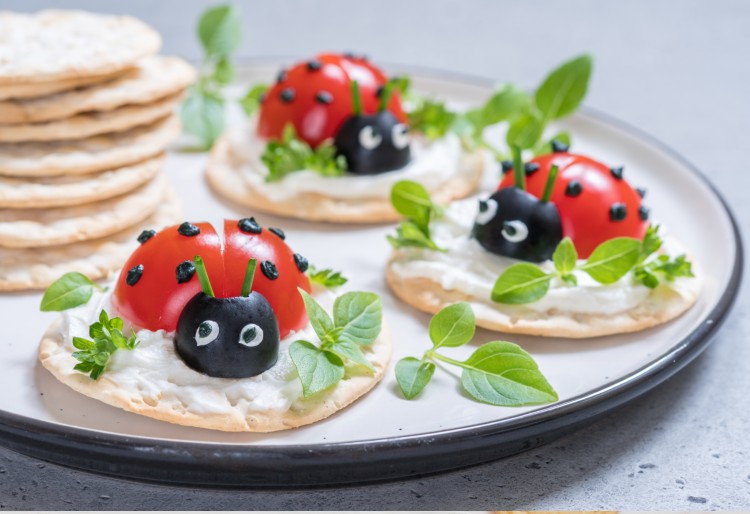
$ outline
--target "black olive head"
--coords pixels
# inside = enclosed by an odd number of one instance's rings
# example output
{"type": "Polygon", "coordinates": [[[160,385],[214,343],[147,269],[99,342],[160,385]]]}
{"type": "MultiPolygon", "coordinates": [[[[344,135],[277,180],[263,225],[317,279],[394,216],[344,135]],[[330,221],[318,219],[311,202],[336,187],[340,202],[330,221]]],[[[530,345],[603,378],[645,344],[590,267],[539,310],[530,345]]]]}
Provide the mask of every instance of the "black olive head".
{"type": "Polygon", "coordinates": [[[389,111],[383,111],[373,115],[355,115],[347,119],[337,133],[334,142],[338,155],[343,155],[346,159],[349,171],[356,174],[377,174],[402,168],[408,164],[411,158],[410,151],[410,134],[408,126],[402,123],[389,111]]]}
{"type": "Polygon", "coordinates": [[[554,204],[541,201],[532,195],[515,187],[508,187],[495,192],[489,199],[480,201],[479,209],[471,235],[488,251],[495,254],[531,262],[541,262],[551,258],[557,245],[562,239],[562,227],[558,211],[554,204]]]}
{"type": "Polygon", "coordinates": [[[189,367],[199,372],[213,377],[228,378],[244,378],[259,375],[274,365],[278,358],[280,339],[277,319],[269,303],[260,293],[252,292],[248,297],[216,298],[200,292],[186,304],[179,318],[175,339],[175,347],[178,354],[189,367]]]}

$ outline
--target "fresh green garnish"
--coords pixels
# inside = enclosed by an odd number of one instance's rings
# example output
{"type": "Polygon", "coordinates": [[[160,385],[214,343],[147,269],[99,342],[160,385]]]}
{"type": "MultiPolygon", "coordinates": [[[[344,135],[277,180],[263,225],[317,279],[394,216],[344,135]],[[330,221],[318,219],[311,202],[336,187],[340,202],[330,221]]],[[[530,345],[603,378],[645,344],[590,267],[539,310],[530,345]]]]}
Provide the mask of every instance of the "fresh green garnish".
{"type": "Polygon", "coordinates": [[[656,287],[660,281],[660,277],[670,283],[679,277],[693,277],[691,265],[684,255],[671,259],[666,255],[661,255],[649,261],[648,258],[661,247],[662,242],[658,235],[658,226],[649,228],[643,241],[633,238],[621,237],[608,240],[596,247],[587,260],[583,264],[578,264],[578,255],[572,241],[566,237],[560,242],[553,255],[554,272],[548,273],[535,264],[527,263],[514,264],[505,270],[495,282],[492,292],[492,300],[497,303],[510,304],[524,304],[536,301],[545,296],[553,279],[558,278],[570,286],[578,285],[574,271],[584,272],[597,282],[603,284],[612,284],[623,278],[628,272],[633,271],[634,280],[650,288],[656,287]]]}
{"type": "Polygon", "coordinates": [[[240,99],[239,103],[245,113],[248,117],[252,116],[260,107],[262,98],[266,93],[269,87],[267,84],[256,84],[250,88],[243,98],[240,99]]]}
{"type": "Polygon", "coordinates": [[[387,235],[388,240],[394,248],[409,247],[427,248],[434,250],[441,250],[431,239],[429,226],[431,221],[441,212],[441,208],[433,203],[428,192],[420,183],[404,180],[396,183],[391,189],[391,203],[396,211],[407,218],[397,227],[395,236],[387,235]]]}
{"type": "Polygon", "coordinates": [[[348,282],[348,279],[343,276],[340,271],[336,271],[329,268],[318,270],[312,265],[310,265],[307,271],[308,278],[312,282],[323,286],[330,289],[342,286],[348,282]]]}
{"type": "Polygon", "coordinates": [[[98,379],[105,370],[111,355],[119,349],[124,350],[133,350],[139,343],[132,328],[130,336],[126,337],[122,332],[123,322],[121,318],[117,317],[110,319],[106,311],[102,310],[99,316],[99,321],[89,326],[89,335],[92,340],[77,337],[73,337],[73,345],[77,350],[71,355],[80,362],[74,366],[74,370],[87,374],[94,380],[98,379]]]}
{"type": "Polygon", "coordinates": [[[408,112],[408,121],[410,130],[422,133],[428,140],[435,140],[443,137],[450,131],[457,116],[456,113],[448,109],[444,102],[437,100],[426,98],[421,98],[413,109],[408,112]]]}
{"type": "Polygon", "coordinates": [[[238,9],[232,5],[223,5],[211,8],[203,13],[198,24],[197,31],[204,53],[204,57],[197,82],[190,87],[186,98],[182,105],[181,116],[185,132],[195,137],[201,150],[210,148],[224,129],[224,113],[225,99],[221,88],[234,79],[234,70],[231,60],[232,55],[239,45],[241,39],[242,23],[238,9]]]}
{"type": "Polygon", "coordinates": [[[466,361],[459,361],[436,352],[441,348],[460,347],[471,341],[475,332],[475,320],[473,311],[468,303],[462,302],[445,307],[432,318],[428,331],[433,347],[424,353],[421,359],[407,357],[400,360],[395,367],[396,378],[404,398],[411,400],[418,396],[429,383],[435,371],[435,360],[462,368],[461,385],[466,394],[477,401],[499,406],[522,406],[549,403],[557,400],[558,396],[539,369],[533,358],[516,344],[503,341],[493,341],[480,346],[466,361]]]}
{"type": "Polygon", "coordinates": [[[97,284],[83,274],[76,272],[71,272],[65,274],[50,285],[45,291],[40,306],[40,310],[44,312],[57,311],[62,311],[76,307],[85,304],[89,301],[93,294],[94,289],[104,291],[107,289],[97,284]]]}
{"type": "Polygon", "coordinates": [[[324,176],[340,176],[344,174],[347,166],[345,158],[341,155],[337,156],[335,146],[329,141],[325,141],[313,149],[304,141],[298,138],[293,125],[287,124],[284,129],[281,140],[273,140],[269,141],[261,157],[262,162],[267,166],[269,173],[265,180],[272,182],[280,180],[291,173],[303,170],[314,170],[324,176]]]}
{"type": "Polygon", "coordinates": [[[313,297],[300,289],[310,322],[320,341],[318,346],[308,341],[300,340],[293,342],[288,349],[302,384],[304,398],[310,397],[335,385],[344,377],[347,371],[347,365],[363,368],[369,373],[374,373],[374,368],[364,354],[361,348],[371,345],[380,334],[382,321],[382,306],[380,298],[375,293],[363,292],[349,292],[340,296],[335,300],[333,308],[333,318],[321,307],[313,297]]]}

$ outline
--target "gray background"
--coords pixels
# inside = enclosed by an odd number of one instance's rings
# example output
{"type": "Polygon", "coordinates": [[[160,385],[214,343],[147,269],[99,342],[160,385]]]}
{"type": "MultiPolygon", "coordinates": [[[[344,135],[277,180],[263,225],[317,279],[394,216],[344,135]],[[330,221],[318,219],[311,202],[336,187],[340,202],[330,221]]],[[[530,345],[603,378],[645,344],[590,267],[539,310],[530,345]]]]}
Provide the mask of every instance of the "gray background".
{"type": "MultiPolygon", "coordinates": [[[[531,88],[554,64],[583,51],[594,53],[596,68],[587,104],[624,120],[660,138],[703,170],[731,203],[742,227],[750,223],[750,107],[748,84],[750,80],[750,2],[736,1],[516,1],[311,1],[241,2],[247,24],[240,56],[307,55],[325,49],[362,51],[381,61],[438,68],[508,80],[531,88]]],[[[615,414],[555,443],[513,458],[457,472],[387,484],[331,489],[280,492],[199,490],[161,487],[103,478],[30,459],[0,448],[0,508],[11,509],[191,509],[520,509],[750,510],[750,401],[748,296],[744,294],[712,347],[701,358],[668,383],[615,414]]],[[[164,52],[196,58],[200,55],[192,27],[208,1],[47,1],[0,1],[1,8],[28,10],[56,6],[135,14],[155,26],[164,36],[164,52]]]]}

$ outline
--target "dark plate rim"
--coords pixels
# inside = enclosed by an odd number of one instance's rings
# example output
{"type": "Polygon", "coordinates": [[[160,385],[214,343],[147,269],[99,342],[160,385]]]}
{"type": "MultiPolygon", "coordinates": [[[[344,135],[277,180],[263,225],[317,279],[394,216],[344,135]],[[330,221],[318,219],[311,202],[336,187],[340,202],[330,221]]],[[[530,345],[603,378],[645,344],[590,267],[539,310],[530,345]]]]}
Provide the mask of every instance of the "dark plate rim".
{"type": "MultiPolygon", "coordinates": [[[[250,465],[255,453],[262,459],[280,459],[286,462],[291,458],[316,455],[347,460],[354,465],[364,457],[376,460],[376,452],[404,452],[406,458],[413,458],[412,450],[430,446],[430,455],[441,446],[455,447],[470,441],[513,432],[527,430],[538,433],[541,427],[561,419],[580,420],[582,412],[589,412],[588,418],[613,409],[658,385],[688,364],[706,348],[728,314],[738,294],[743,270],[744,255],[742,238],[735,217],[725,199],[701,171],[669,146],[638,128],[595,109],[584,107],[579,112],[598,121],[612,125],[669,155],[700,179],[719,201],[732,227],[735,246],[734,264],[727,286],[714,307],[699,326],[668,351],[644,366],[619,379],[570,399],[505,419],[432,432],[350,442],[288,445],[257,445],[182,441],[122,435],[62,425],[0,410],[0,434],[15,442],[10,446],[41,459],[60,450],[48,445],[67,447],[72,451],[84,448],[100,453],[123,456],[138,455],[140,461],[159,466],[174,462],[192,462],[204,466],[209,476],[211,466],[224,467],[227,461],[235,461],[238,457],[250,465]],[[28,441],[44,443],[37,448],[28,441]]],[[[495,82],[485,77],[421,67],[386,63],[383,67],[401,70],[428,78],[458,81],[482,87],[492,87],[495,82]]],[[[241,60],[242,66],[267,65],[280,62],[281,57],[267,57],[241,60]]],[[[150,472],[125,475],[131,477],[148,479],[150,472]]],[[[210,483],[202,479],[191,483],[210,483]]],[[[302,482],[319,483],[313,479],[302,482]]],[[[333,483],[349,482],[344,479],[333,483]]],[[[97,471],[108,472],[98,467],[97,471]]]]}

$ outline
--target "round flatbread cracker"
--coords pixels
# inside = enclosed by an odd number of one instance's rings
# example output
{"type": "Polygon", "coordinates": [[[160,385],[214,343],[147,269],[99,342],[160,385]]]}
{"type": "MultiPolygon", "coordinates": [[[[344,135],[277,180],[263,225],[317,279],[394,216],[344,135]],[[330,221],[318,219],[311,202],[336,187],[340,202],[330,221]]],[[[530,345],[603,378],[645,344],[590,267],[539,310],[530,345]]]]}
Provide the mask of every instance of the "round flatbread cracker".
{"type": "Polygon", "coordinates": [[[141,60],[134,69],[110,81],[42,97],[22,100],[9,100],[0,102],[0,124],[24,124],[66,118],[82,112],[97,111],[107,111],[131,104],[147,104],[182,91],[195,80],[195,69],[183,60],[175,57],[154,56],[141,60]]]}
{"type": "Polygon", "coordinates": [[[0,124],[0,143],[7,142],[15,142],[73,140],[82,139],[97,135],[127,130],[138,126],[147,125],[174,113],[182,95],[178,93],[151,103],[126,105],[110,111],[93,111],[77,114],[67,118],[37,123],[12,125],[0,124]]]}
{"type": "Polygon", "coordinates": [[[63,340],[58,320],[46,332],[40,344],[39,357],[42,364],[60,381],[80,393],[127,411],[176,424],[229,432],[271,432],[294,428],[319,421],[346,407],[368,392],[382,379],[389,363],[392,349],[392,337],[385,326],[374,343],[363,349],[375,370],[373,375],[359,375],[347,376],[331,389],[314,398],[297,400],[287,411],[256,411],[247,407],[252,402],[238,400],[231,386],[242,379],[215,379],[215,387],[191,386],[191,396],[199,398],[203,395],[208,395],[224,408],[208,412],[198,404],[187,403],[174,395],[158,394],[154,396],[150,391],[158,391],[160,381],[166,381],[167,377],[156,377],[147,373],[140,375],[136,384],[131,380],[119,382],[117,373],[105,373],[96,381],[72,368],[77,362],[71,355],[74,350],[71,343],[63,340]],[[222,396],[225,401],[218,401],[222,396]]]}
{"type": "Polygon", "coordinates": [[[51,177],[63,175],[80,175],[117,168],[141,161],[161,153],[180,135],[180,124],[175,115],[155,123],[121,132],[91,137],[86,139],[54,142],[0,143],[0,175],[22,177],[51,177]]]}
{"type": "Polygon", "coordinates": [[[105,278],[119,270],[138,244],[137,238],[143,229],[159,230],[182,221],[183,212],[180,200],[172,190],[168,189],[156,212],[139,224],[124,231],[99,239],[39,249],[16,249],[0,248],[0,291],[20,291],[38,289],[44,289],[64,274],[70,272],[81,272],[93,280],[105,278]]]}
{"type": "Polygon", "coordinates": [[[81,176],[22,179],[5,177],[0,176],[0,208],[45,208],[71,206],[94,202],[118,196],[133,190],[154,178],[163,167],[164,154],[129,166],[94,174],[81,176]]]}
{"type": "Polygon", "coordinates": [[[34,14],[24,14],[5,11],[0,13],[0,84],[19,83],[54,82],[79,77],[95,76],[118,71],[128,67],[142,57],[156,53],[162,44],[159,34],[144,23],[132,17],[104,15],[78,11],[45,10],[34,14]]]}
{"type": "Polygon", "coordinates": [[[44,96],[81,87],[104,82],[115,78],[132,69],[127,67],[126,69],[106,74],[93,76],[79,77],[51,82],[28,83],[12,84],[0,84],[0,100],[33,98],[44,96]]]}
{"type": "Polygon", "coordinates": [[[439,283],[424,277],[403,277],[394,271],[394,264],[398,259],[396,251],[386,267],[386,281],[391,289],[401,300],[423,312],[434,314],[449,305],[458,302],[469,302],[474,312],[477,326],[497,332],[564,338],[587,338],[640,331],[670,321],[687,311],[697,300],[701,286],[700,276],[694,265],[695,278],[678,280],[675,284],[667,285],[663,284],[652,290],[647,299],[628,311],[612,315],[596,314],[579,314],[571,315],[552,310],[542,313],[518,306],[501,305],[469,296],[459,291],[444,289],[439,283]]]}
{"type": "Polygon", "coordinates": [[[155,212],[163,198],[167,183],[167,177],[160,173],[157,177],[138,189],[118,197],[80,206],[49,209],[23,209],[19,210],[5,209],[0,212],[0,246],[11,248],[38,248],[94,239],[116,233],[141,222],[155,212]]]}
{"type": "MultiPolygon", "coordinates": [[[[233,157],[229,140],[225,133],[214,145],[206,170],[207,181],[219,194],[239,205],[276,215],[312,221],[319,221],[339,223],[378,223],[398,221],[401,217],[393,208],[389,198],[379,199],[357,199],[347,200],[329,197],[314,193],[303,193],[295,195],[282,202],[271,200],[249,185],[241,176],[238,168],[239,164],[233,157]]],[[[439,188],[430,192],[432,199],[438,203],[446,203],[452,200],[465,197],[476,191],[484,172],[484,159],[480,153],[466,154],[464,164],[451,179],[441,184],[439,188]]]]}

